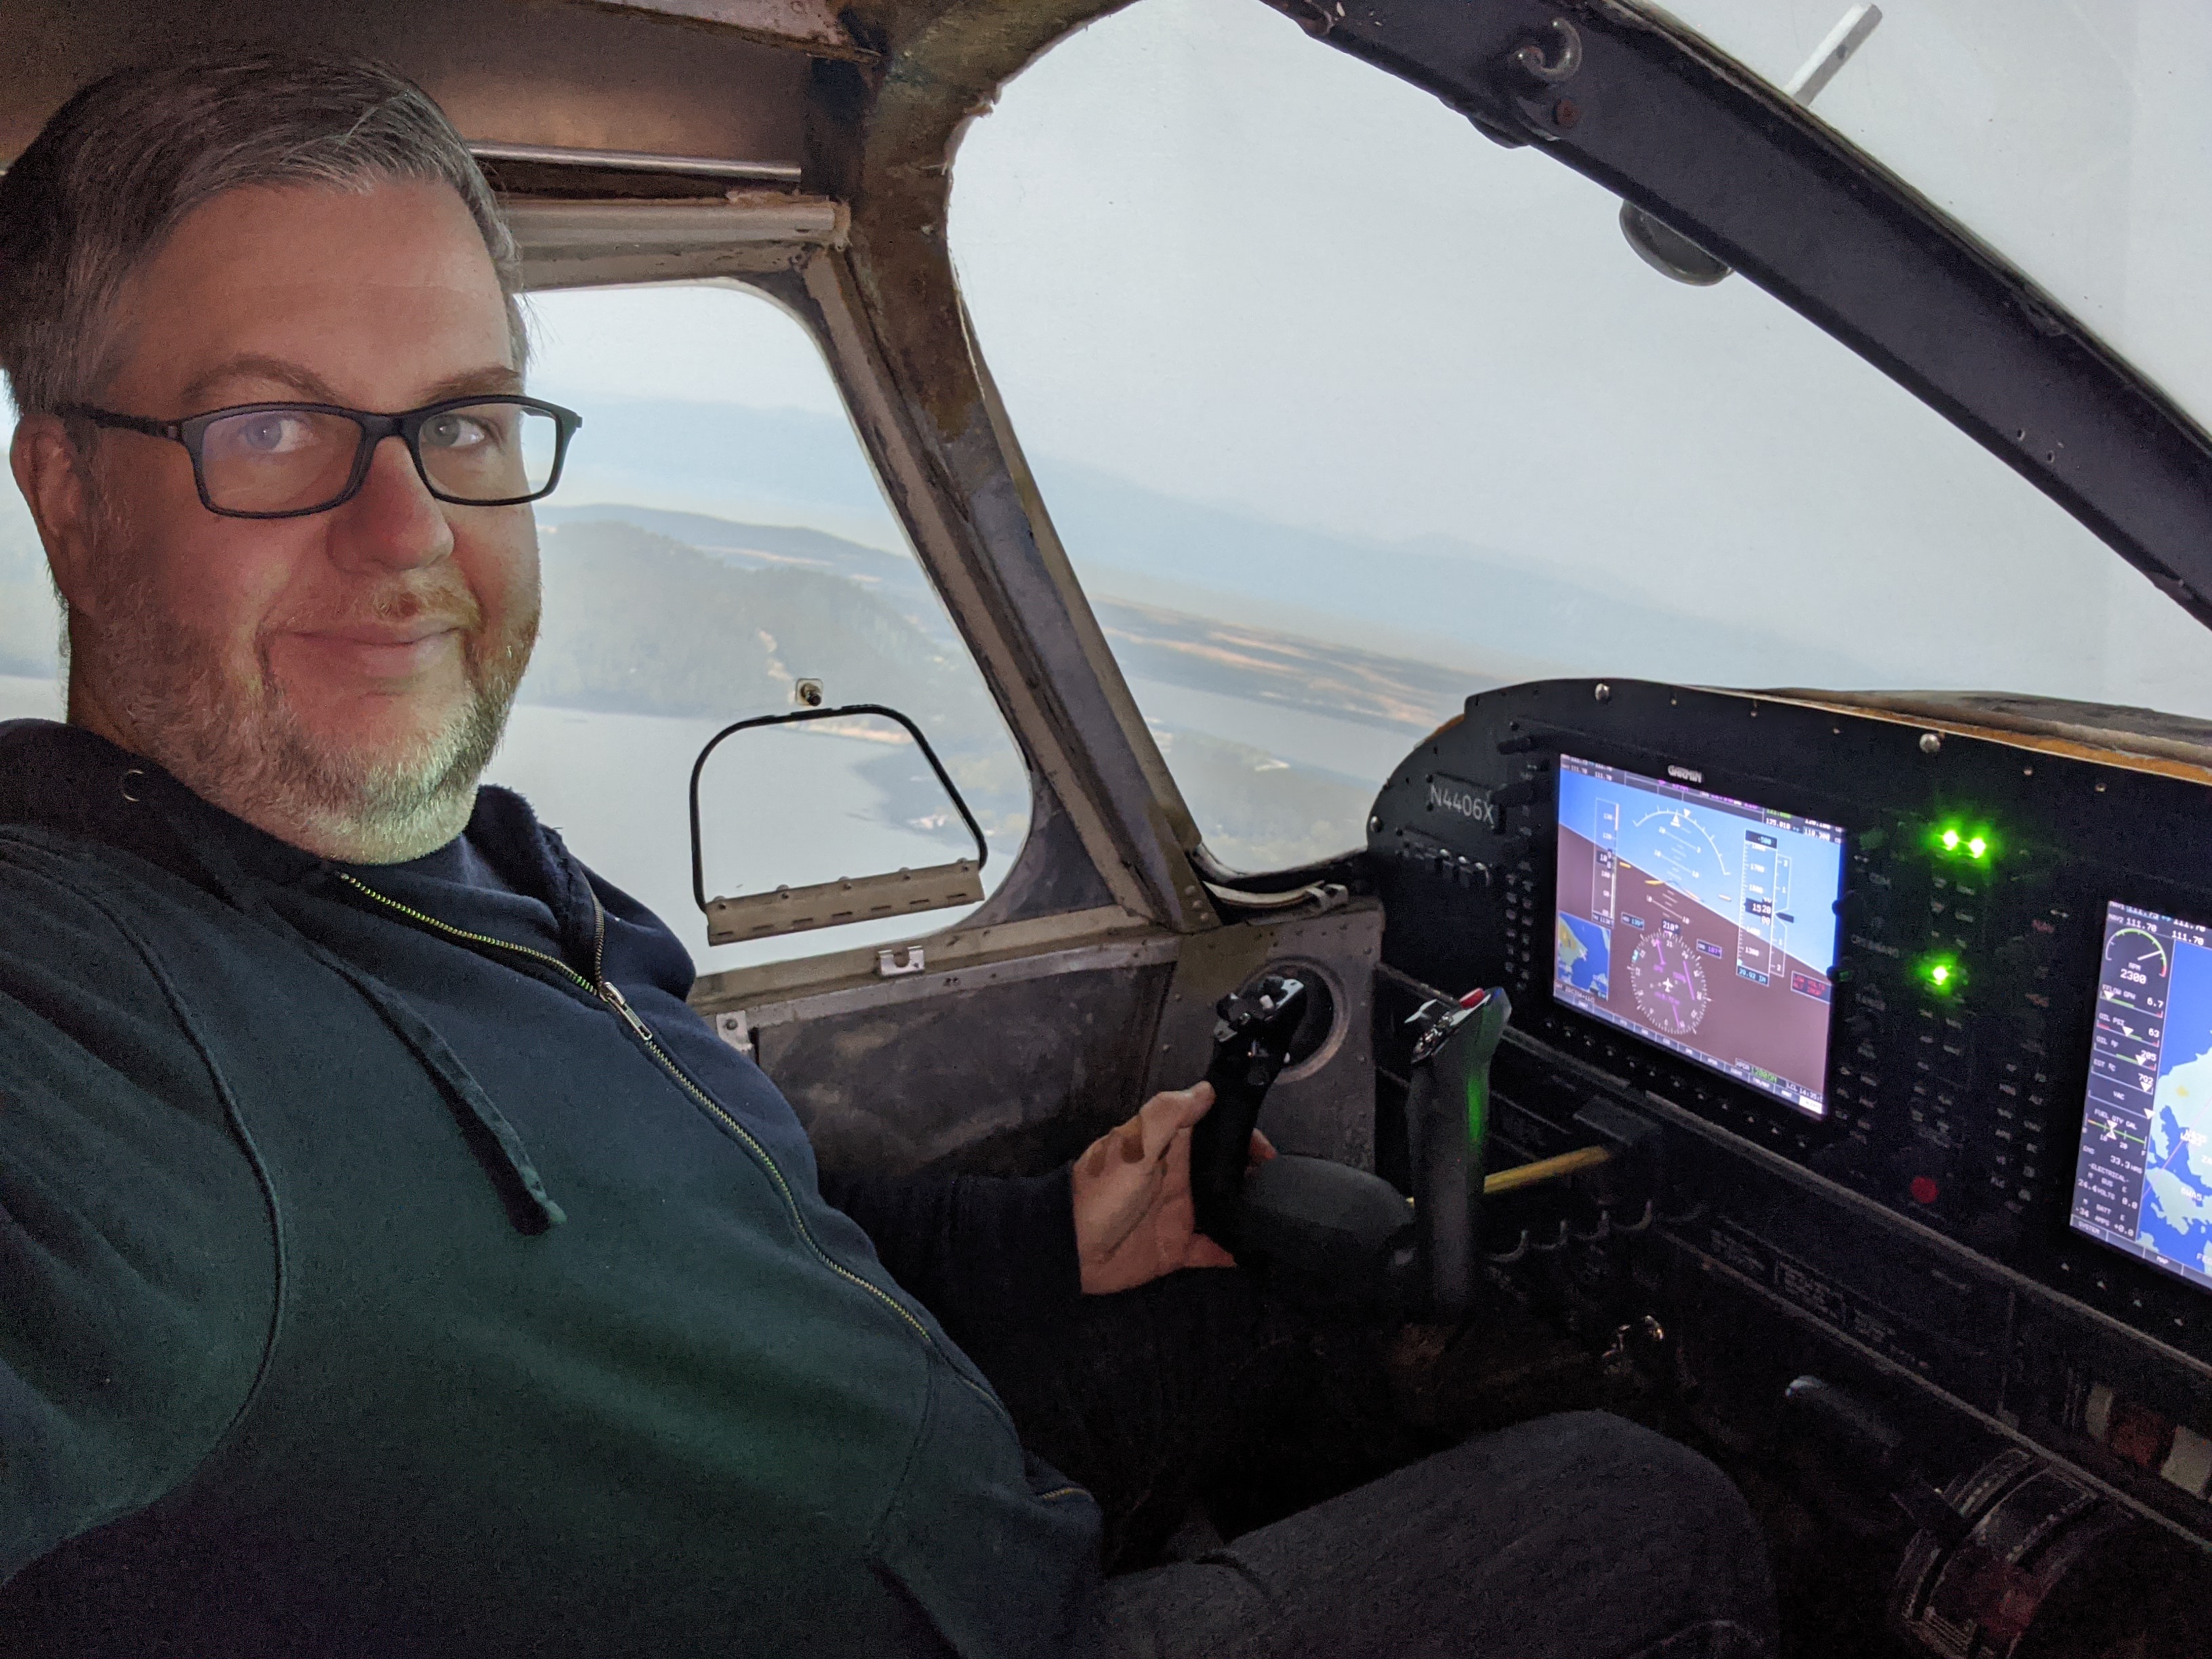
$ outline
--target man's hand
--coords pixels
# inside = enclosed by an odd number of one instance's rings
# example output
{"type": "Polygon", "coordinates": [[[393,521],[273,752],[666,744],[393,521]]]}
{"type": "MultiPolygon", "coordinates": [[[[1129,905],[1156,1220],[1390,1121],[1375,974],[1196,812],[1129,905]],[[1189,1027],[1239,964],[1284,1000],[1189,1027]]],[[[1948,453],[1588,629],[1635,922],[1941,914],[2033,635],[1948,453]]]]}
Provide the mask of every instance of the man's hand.
{"type": "MultiPolygon", "coordinates": [[[[1234,1257],[1194,1228],[1189,1170],[1191,1128],[1214,1103],[1212,1086],[1202,1081],[1188,1090],[1162,1092],[1146,1103],[1136,1115],[1092,1143],[1073,1167],[1073,1203],[1083,1292],[1103,1294],[1130,1289],[1182,1267],[1234,1267],[1234,1257]]],[[[1249,1158],[1253,1166],[1276,1154],[1264,1135],[1253,1132],[1249,1158]]]]}

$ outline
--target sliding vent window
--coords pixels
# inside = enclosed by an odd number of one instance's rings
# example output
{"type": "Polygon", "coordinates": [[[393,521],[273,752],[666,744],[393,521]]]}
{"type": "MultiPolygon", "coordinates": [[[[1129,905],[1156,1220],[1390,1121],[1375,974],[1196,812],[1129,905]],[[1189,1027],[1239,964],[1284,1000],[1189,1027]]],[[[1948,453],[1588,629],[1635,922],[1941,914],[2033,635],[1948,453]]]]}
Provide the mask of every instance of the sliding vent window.
{"type": "MultiPolygon", "coordinates": [[[[789,314],[760,295],[731,288],[686,284],[538,294],[530,301],[536,347],[530,390],[584,415],[559,490],[537,508],[545,592],[540,638],[504,744],[487,777],[520,790],[586,862],[657,910],[684,938],[703,972],[911,938],[956,922],[966,908],[824,928],[712,948],[693,893],[687,794],[694,760],[717,732],[740,720],[853,704],[886,704],[918,725],[985,834],[984,892],[1009,870],[1029,827],[1029,777],[1000,714],[885,502],[814,341],[789,314]]],[[[975,838],[921,751],[895,721],[863,716],[789,724],[745,734],[719,749],[700,777],[702,877],[708,898],[744,898],[905,868],[921,871],[975,857],[975,838]]]]}
{"type": "MultiPolygon", "coordinates": [[[[1367,807],[1392,765],[1477,690],[1557,674],[1762,687],[1989,689],[2212,714],[2212,637],[1991,454],[1747,279],[1692,289],[1655,272],[1621,236],[1618,199],[1534,148],[1501,149],[1434,98],[1307,37],[1293,21],[1248,0],[1141,0],[1072,37],[1026,70],[968,132],[956,160],[950,241],[976,333],[1050,514],[1136,698],[1214,855],[1247,872],[1279,868],[1361,845],[1367,807]]],[[[1879,32],[1821,99],[1878,73],[1879,32]]],[[[1838,5],[1788,8],[1817,40],[1838,5]]]]}

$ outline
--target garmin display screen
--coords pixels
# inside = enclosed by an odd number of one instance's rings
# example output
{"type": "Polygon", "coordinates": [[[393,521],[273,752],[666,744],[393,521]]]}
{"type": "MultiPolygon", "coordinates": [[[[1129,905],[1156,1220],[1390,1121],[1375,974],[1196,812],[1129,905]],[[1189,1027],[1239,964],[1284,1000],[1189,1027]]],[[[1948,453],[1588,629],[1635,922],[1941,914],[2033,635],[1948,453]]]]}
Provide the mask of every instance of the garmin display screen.
{"type": "Polygon", "coordinates": [[[1559,763],[1558,858],[1553,993],[1558,1000],[1815,1116],[1822,1116],[1844,842],[1842,829],[1562,753],[1559,763]]]}

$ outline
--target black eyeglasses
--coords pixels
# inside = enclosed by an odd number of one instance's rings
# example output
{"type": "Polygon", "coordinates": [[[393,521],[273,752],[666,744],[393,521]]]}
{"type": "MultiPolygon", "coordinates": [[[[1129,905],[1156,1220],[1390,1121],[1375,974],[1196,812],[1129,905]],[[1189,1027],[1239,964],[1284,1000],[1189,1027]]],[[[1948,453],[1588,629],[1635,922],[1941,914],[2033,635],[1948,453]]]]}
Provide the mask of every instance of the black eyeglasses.
{"type": "Polygon", "coordinates": [[[518,395],[449,398],[403,414],[386,415],[312,403],[270,403],[230,407],[173,422],[160,422],[78,404],[64,410],[101,425],[180,442],[191,457],[199,498],[210,511],[227,516],[273,520],[307,515],[331,509],[357,495],[367,477],[377,445],[395,434],[404,441],[426,489],[441,501],[477,506],[511,506],[541,499],[558,483],[569,439],[583,422],[580,415],[556,405],[518,395]]]}

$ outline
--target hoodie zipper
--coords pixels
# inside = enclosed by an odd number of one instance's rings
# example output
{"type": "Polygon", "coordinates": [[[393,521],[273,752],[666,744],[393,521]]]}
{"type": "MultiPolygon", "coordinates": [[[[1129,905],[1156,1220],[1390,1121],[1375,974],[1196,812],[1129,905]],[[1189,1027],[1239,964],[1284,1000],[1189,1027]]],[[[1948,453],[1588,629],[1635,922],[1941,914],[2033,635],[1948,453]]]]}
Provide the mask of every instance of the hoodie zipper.
{"type": "Polygon", "coordinates": [[[604,971],[605,915],[595,891],[592,893],[595,925],[593,979],[587,979],[562,959],[532,947],[458,927],[393,898],[343,871],[333,871],[341,881],[389,909],[444,936],[520,955],[552,968],[617,1016],[673,1081],[753,1155],[772,1178],[796,1231],[818,1261],[831,1272],[875,1298],[897,1316],[1012,1428],[1003,1401],[969,1376],[942,1351],[927,1328],[887,1291],[838,1262],[816,1238],[806,1224],[788,1181],[765,1146],[684,1073],[604,971]]]}

